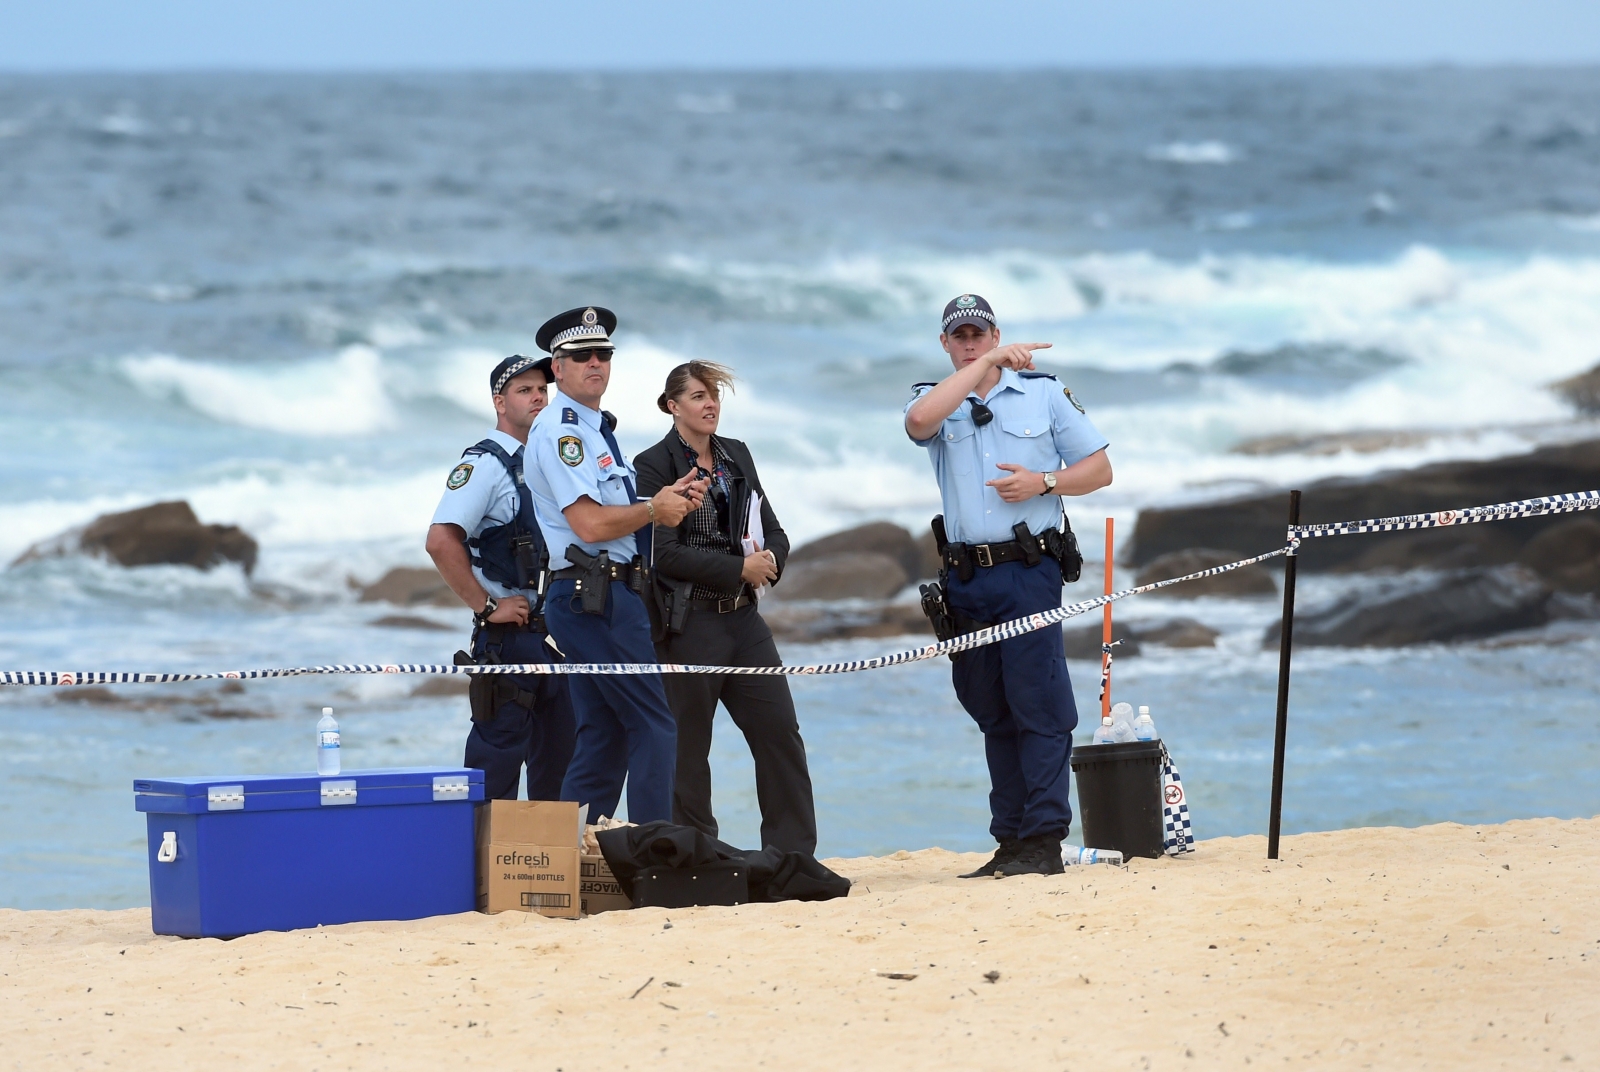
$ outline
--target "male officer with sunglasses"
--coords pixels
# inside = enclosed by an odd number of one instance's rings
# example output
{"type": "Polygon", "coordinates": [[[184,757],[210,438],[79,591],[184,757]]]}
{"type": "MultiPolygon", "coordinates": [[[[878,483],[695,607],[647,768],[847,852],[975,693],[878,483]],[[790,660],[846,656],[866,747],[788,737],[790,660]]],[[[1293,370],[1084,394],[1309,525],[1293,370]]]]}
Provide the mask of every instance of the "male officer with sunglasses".
{"type": "MultiPolygon", "coordinates": [[[[1088,494],[1112,482],[1107,443],[1066,388],[1049,375],[1034,370],[1032,352],[1052,344],[1035,342],[1004,345],[992,308],[978,295],[962,294],[945,306],[940,340],[956,371],[940,382],[918,384],[903,413],[909,438],[928,450],[943,501],[942,575],[957,632],[969,632],[1061,606],[1062,576],[1082,562],[1057,532],[1063,512],[1060,496],[1088,494]]],[[[1070,828],[1069,761],[1077,716],[1059,629],[1047,628],[959,654],[952,668],[957,698],[982,730],[991,780],[991,833],[1000,845],[990,861],[966,877],[1062,873],[1061,843],[1070,828]]]]}
{"type": "MultiPolygon", "coordinates": [[[[676,527],[701,501],[707,484],[691,474],[640,502],[634,473],[613,435],[614,418],[600,408],[610,377],[616,316],[607,309],[591,307],[570,310],[547,321],[536,334],[537,345],[551,354],[560,397],[534,420],[528,437],[526,478],[550,557],[551,578],[545,598],[545,625],[567,659],[579,663],[656,663],[646,608],[641,598],[652,522],[676,527]]],[[[572,676],[569,687],[576,718],[576,743],[561,791],[562,799],[588,805],[590,818],[615,815],[626,779],[629,820],[639,824],[672,818],[673,778],[676,760],[676,729],[659,673],[572,676]]]]}

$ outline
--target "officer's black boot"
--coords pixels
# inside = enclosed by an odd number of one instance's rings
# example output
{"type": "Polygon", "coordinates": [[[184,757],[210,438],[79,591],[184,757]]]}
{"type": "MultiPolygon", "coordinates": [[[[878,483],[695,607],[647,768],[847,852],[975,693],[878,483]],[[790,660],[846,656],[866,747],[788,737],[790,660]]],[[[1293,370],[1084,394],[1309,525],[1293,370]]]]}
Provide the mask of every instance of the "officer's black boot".
{"type": "Polygon", "coordinates": [[[1064,873],[1060,836],[1039,835],[1021,840],[1018,844],[1016,855],[1011,861],[997,868],[997,875],[1008,877],[1027,874],[1055,875],[1064,873]]]}
{"type": "Polygon", "coordinates": [[[998,848],[988,862],[971,872],[957,877],[964,878],[988,877],[993,875],[1002,867],[1008,864],[1015,859],[1020,843],[1019,839],[1013,838],[1000,838],[998,848]]]}

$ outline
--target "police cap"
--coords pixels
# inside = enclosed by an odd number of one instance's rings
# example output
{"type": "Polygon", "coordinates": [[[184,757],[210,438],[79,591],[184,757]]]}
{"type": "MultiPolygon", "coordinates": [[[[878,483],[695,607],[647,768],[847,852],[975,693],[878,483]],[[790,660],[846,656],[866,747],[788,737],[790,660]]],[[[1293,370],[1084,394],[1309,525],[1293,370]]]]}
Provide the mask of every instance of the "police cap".
{"type": "Polygon", "coordinates": [[[549,319],[540,328],[536,336],[537,346],[553,355],[566,351],[614,348],[609,336],[617,324],[616,315],[608,309],[592,306],[569,310],[549,319]]]}
{"type": "Polygon", "coordinates": [[[941,332],[947,334],[963,324],[972,324],[987,328],[996,328],[997,324],[993,311],[986,299],[974,294],[963,294],[951,300],[945,307],[942,319],[941,332]]]}
{"type": "Polygon", "coordinates": [[[491,394],[503,394],[505,386],[513,379],[529,371],[537,370],[542,373],[547,385],[555,383],[551,358],[547,357],[536,359],[520,355],[511,355],[496,365],[490,375],[491,394]]]}

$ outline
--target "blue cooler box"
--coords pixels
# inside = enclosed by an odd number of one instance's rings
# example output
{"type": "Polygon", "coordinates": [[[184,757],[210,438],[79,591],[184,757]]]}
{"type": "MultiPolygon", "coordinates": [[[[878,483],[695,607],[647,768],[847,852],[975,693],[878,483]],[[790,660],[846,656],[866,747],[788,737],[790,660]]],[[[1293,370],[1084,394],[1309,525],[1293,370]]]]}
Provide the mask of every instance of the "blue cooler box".
{"type": "Polygon", "coordinates": [[[148,856],[154,933],[190,937],[228,937],[268,930],[285,930],[360,921],[412,919],[475,910],[474,808],[484,798],[483,771],[463,768],[398,768],[349,771],[331,777],[303,774],[136,780],[136,809],[147,814],[148,856]]]}

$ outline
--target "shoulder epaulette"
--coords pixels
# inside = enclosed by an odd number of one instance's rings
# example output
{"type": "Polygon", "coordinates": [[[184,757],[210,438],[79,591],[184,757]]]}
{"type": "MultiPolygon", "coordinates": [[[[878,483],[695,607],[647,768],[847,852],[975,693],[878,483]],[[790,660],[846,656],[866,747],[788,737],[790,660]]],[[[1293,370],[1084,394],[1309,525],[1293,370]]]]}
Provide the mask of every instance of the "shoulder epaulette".
{"type": "Polygon", "coordinates": [[[920,381],[913,384],[913,388],[922,387],[930,387],[937,386],[938,381],[920,381]]]}
{"type": "Polygon", "coordinates": [[[1017,372],[1019,377],[1027,379],[1033,379],[1044,378],[1054,380],[1058,377],[1049,373],[1038,371],[1023,371],[1017,372]]]}

